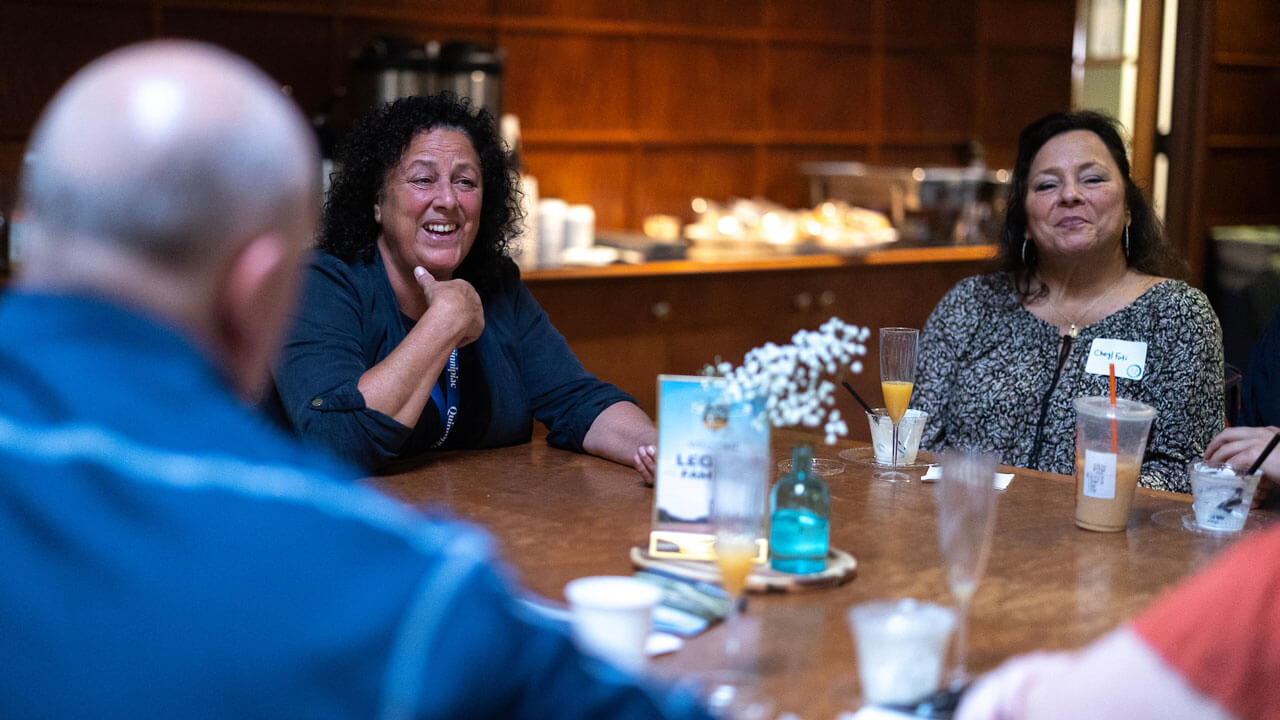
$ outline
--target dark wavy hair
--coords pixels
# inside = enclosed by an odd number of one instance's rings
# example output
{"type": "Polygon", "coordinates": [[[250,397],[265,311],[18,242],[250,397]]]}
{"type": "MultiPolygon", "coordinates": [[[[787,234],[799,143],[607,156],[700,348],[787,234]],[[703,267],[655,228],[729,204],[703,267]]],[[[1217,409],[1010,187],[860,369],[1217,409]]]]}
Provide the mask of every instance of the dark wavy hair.
{"type": "Polygon", "coordinates": [[[1130,216],[1128,249],[1126,260],[1128,266],[1153,275],[1166,276],[1181,272],[1182,263],[1166,244],[1162,225],[1131,176],[1125,141],[1118,124],[1113,118],[1097,111],[1081,111],[1069,113],[1051,113],[1031,123],[1020,134],[1004,222],[1000,234],[999,267],[1013,277],[1016,290],[1024,300],[1041,296],[1048,291],[1043,285],[1032,287],[1038,266],[1038,255],[1033,242],[1026,244],[1025,261],[1023,251],[1028,223],[1026,208],[1030,166],[1036,154],[1051,138],[1073,130],[1087,130],[1098,136],[1107,148],[1123,177],[1125,204],[1130,216]]]}
{"type": "Polygon", "coordinates": [[[348,262],[372,260],[380,228],[373,215],[373,205],[382,197],[388,172],[399,163],[410,143],[418,134],[442,127],[460,131],[470,139],[480,161],[483,198],[476,240],[454,275],[471,283],[482,293],[491,286],[504,262],[508,262],[510,240],[518,235],[523,214],[519,204],[518,175],[508,162],[506,148],[497,131],[492,115],[482,108],[472,108],[470,100],[447,92],[435,95],[406,97],[384,104],[356,124],[343,143],[338,154],[339,168],[331,177],[331,185],[323,209],[318,245],[324,250],[348,262]]]}

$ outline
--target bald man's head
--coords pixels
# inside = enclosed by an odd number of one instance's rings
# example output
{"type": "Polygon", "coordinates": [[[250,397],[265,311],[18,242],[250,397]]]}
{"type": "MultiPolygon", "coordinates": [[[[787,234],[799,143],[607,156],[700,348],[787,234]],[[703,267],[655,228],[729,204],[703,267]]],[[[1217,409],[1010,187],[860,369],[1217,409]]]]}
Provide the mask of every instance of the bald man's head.
{"type": "Polygon", "coordinates": [[[280,345],[296,295],[304,251],[314,229],[319,196],[318,154],[313,133],[295,106],[263,72],[226,51],[200,43],[166,41],[130,46],[107,55],[81,70],[59,91],[38,122],[29,146],[19,201],[27,214],[25,260],[18,277],[19,286],[33,291],[93,294],[164,318],[196,339],[224,368],[231,382],[248,397],[261,390],[280,345]]]}
{"type": "Polygon", "coordinates": [[[55,96],[34,130],[24,171],[22,202],[37,232],[33,242],[49,244],[54,252],[61,241],[94,242],[135,253],[170,266],[205,264],[228,244],[266,228],[311,222],[319,177],[317,153],[312,133],[295,106],[264,73],[227,51],[196,43],[167,41],[130,46],[99,59],[76,74],[55,96]]]}

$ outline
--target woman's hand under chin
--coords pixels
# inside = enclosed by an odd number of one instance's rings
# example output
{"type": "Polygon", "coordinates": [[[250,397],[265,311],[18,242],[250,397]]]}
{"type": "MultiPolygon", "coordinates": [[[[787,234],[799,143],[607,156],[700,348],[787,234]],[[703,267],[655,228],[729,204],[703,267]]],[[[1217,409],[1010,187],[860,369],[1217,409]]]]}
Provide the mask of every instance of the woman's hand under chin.
{"type": "Polygon", "coordinates": [[[456,279],[438,281],[424,268],[420,266],[414,268],[415,277],[422,290],[427,303],[427,312],[441,318],[447,318],[455,328],[459,338],[455,347],[462,347],[471,343],[479,338],[484,329],[485,323],[483,307],[478,294],[472,285],[464,280],[456,279]]]}

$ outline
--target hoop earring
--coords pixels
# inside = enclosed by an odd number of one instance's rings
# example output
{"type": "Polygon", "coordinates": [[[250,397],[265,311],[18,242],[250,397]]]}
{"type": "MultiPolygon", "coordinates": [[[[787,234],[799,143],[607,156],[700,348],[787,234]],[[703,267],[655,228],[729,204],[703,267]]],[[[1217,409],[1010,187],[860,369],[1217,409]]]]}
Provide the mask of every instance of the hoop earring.
{"type": "Polygon", "coordinates": [[[1025,268],[1028,264],[1027,259],[1027,247],[1029,239],[1024,236],[1024,241],[1021,250],[1021,260],[1025,268]]]}
{"type": "Polygon", "coordinates": [[[1129,227],[1130,226],[1126,225],[1124,230],[1123,243],[1124,257],[1125,255],[1126,261],[1129,257],[1129,227]]]}

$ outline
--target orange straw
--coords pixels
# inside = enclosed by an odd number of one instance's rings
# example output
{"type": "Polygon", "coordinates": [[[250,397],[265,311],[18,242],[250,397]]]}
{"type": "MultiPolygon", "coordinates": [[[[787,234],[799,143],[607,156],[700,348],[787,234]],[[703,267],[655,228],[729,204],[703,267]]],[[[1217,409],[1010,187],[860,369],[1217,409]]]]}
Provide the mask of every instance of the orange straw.
{"type": "Polygon", "coordinates": [[[1113,362],[1109,366],[1109,376],[1110,404],[1112,409],[1111,426],[1111,434],[1112,454],[1118,454],[1118,432],[1117,421],[1115,416],[1116,400],[1116,388],[1115,367],[1113,362]]]}

